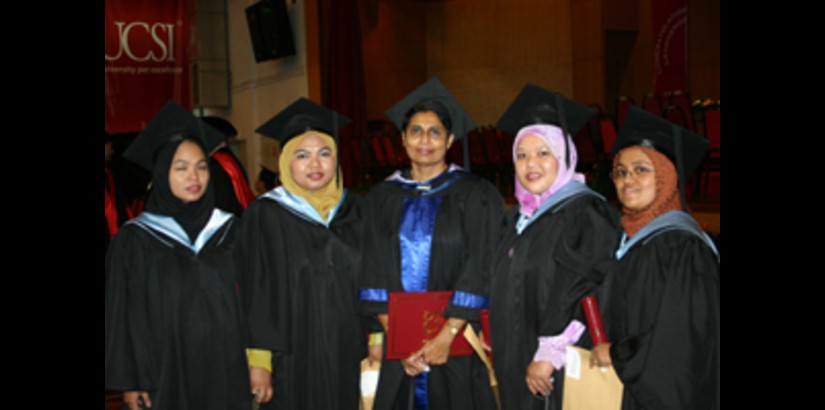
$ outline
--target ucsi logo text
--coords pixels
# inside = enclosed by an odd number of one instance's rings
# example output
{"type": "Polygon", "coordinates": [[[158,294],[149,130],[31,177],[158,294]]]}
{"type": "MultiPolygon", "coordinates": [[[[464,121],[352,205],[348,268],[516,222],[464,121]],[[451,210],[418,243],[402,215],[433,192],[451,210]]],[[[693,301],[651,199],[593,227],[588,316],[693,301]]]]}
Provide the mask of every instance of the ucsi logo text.
{"type": "Polygon", "coordinates": [[[174,62],[174,24],[158,23],[151,24],[139,21],[128,23],[120,21],[114,21],[118,37],[107,40],[105,55],[106,61],[116,61],[121,59],[124,55],[130,59],[139,62],[145,62],[150,60],[156,62],[174,62]],[[109,54],[112,42],[116,42],[118,47],[116,54],[109,54]]]}

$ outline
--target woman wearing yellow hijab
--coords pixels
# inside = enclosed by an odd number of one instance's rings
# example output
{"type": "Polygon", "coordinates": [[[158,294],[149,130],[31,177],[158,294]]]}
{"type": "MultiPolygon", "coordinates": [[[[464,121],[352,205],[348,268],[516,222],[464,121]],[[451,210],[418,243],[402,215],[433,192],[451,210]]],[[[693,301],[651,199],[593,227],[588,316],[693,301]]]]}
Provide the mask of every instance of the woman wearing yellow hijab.
{"type": "Polygon", "coordinates": [[[279,172],[284,176],[283,185],[285,192],[308,202],[312,208],[322,220],[326,220],[331,210],[339,203],[344,191],[338,178],[339,172],[336,161],[337,155],[335,142],[331,136],[317,131],[308,131],[289,140],[283,148],[279,160],[279,172]]]}
{"type": "Polygon", "coordinates": [[[359,390],[360,361],[365,355],[365,336],[361,330],[356,283],[356,274],[360,267],[361,212],[357,195],[349,195],[341,185],[340,170],[337,164],[337,130],[350,120],[302,97],[256,130],[265,136],[280,139],[282,148],[278,166],[283,185],[261,195],[245,212],[238,248],[238,259],[241,270],[241,294],[249,327],[251,375],[253,390],[266,409],[357,409],[360,397],[359,390]]]}

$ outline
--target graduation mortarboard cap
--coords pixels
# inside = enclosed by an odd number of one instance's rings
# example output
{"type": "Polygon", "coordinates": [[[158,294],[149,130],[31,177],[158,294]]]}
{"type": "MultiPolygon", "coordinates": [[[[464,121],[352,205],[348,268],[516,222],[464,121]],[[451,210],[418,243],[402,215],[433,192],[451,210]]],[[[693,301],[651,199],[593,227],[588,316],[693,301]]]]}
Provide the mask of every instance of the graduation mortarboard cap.
{"type": "Polygon", "coordinates": [[[282,147],[292,138],[310,130],[324,132],[337,141],[338,137],[338,130],[350,123],[350,119],[332,110],[301,97],[257,128],[256,132],[279,141],[282,147]]]}
{"type": "Polygon", "coordinates": [[[220,132],[227,139],[234,137],[238,134],[237,129],[233,126],[231,122],[223,118],[215,116],[205,116],[200,119],[205,122],[220,132]]]}
{"type": "Polygon", "coordinates": [[[266,190],[269,190],[275,187],[279,178],[278,172],[271,169],[264,165],[259,163],[260,169],[258,177],[263,183],[266,190]]]}
{"type": "Polygon", "coordinates": [[[406,121],[406,116],[410,109],[418,103],[428,99],[436,100],[440,103],[448,110],[452,124],[452,129],[455,139],[462,139],[468,132],[476,127],[476,123],[469,114],[459,103],[441,82],[437,77],[433,77],[406,96],[393,106],[384,112],[385,114],[399,130],[403,132],[403,126],[406,121]]]}
{"type": "Polygon", "coordinates": [[[153,170],[155,156],[159,148],[169,141],[172,136],[183,134],[199,138],[208,152],[204,154],[208,155],[225,139],[221,133],[198,118],[170,99],[151,120],[124,152],[123,156],[148,170],[153,170]]]}
{"type": "MultiPolygon", "coordinates": [[[[520,129],[530,125],[541,124],[556,125],[563,129],[566,135],[573,136],[579,132],[595,113],[591,108],[563,96],[559,93],[528,83],[520,92],[499,120],[495,127],[514,135],[518,134],[520,129]]],[[[566,160],[569,166],[569,149],[567,149],[567,156],[566,160]]],[[[564,144],[570,144],[567,137],[564,144]]]]}
{"type": "Polygon", "coordinates": [[[526,84],[499,120],[495,127],[514,135],[522,128],[529,125],[540,124],[562,125],[562,121],[559,116],[563,109],[568,133],[574,136],[588,122],[595,112],[591,108],[565,97],[558,93],[532,84],[526,84]],[[563,107],[558,106],[558,101],[562,102],[563,107]]]}
{"type": "Polygon", "coordinates": [[[674,164],[679,176],[679,183],[682,188],[693,172],[705,156],[708,145],[708,140],[691,131],[637,107],[631,107],[619,131],[613,150],[614,155],[620,150],[630,146],[639,145],[653,148],[667,156],[674,164]]]}

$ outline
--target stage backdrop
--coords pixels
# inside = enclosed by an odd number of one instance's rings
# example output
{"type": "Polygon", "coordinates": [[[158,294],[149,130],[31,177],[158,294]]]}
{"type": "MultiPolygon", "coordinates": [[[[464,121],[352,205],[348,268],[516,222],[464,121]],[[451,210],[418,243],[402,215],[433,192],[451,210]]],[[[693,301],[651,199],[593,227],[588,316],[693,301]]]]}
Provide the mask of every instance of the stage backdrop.
{"type": "Polygon", "coordinates": [[[188,43],[188,30],[186,8],[186,0],[105,0],[105,128],[108,133],[140,131],[165,102],[172,99],[187,109],[191,109],[189,71],[186,50],[188,43]]]}
{"type": "Polygon", "coordinates": [[[654,92],[659,95],[668,91],[688,89],[687,78],[687,57],[686,48],[687,30],[687,7],[686,0],[657,0],[652,2],[652,9],[654,52],[654,92]]]}

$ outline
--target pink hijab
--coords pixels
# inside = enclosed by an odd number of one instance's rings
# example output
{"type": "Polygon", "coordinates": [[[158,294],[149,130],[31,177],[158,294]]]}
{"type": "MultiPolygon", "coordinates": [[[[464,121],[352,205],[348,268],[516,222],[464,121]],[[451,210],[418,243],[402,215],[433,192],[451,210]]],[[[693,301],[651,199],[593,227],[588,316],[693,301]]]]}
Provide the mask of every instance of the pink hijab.
{"type": "Polygon", "coordinates": [[[547,190],[539,195],[535,195],[522,186],[517,175],[515,179],[515,196],[520,205],[520,212],[529,218],[550,196],[571,181],[585,182],[584,174],[575,172],[577,161],[577,152],[571,138],[568,145],[570,150],[570,168],[565,162],[565,145],[564,138],[561,128],[556,125],[536,125],[526,126],[519,131],[514,141],[512,152],[514,163],[516,160],[518,143],[527,135],[534,135],[542,139],[553,153],[558,163],[558,171],[556,179],[547,190]]]}

